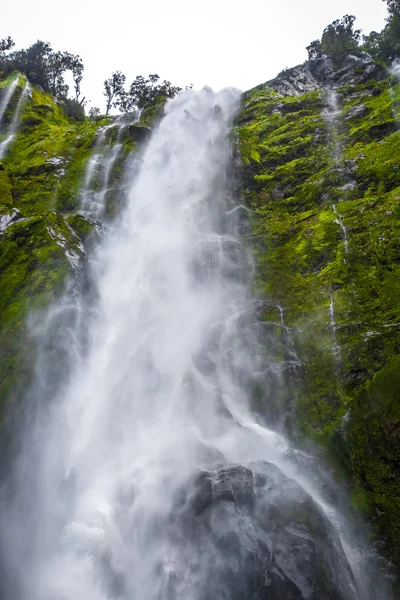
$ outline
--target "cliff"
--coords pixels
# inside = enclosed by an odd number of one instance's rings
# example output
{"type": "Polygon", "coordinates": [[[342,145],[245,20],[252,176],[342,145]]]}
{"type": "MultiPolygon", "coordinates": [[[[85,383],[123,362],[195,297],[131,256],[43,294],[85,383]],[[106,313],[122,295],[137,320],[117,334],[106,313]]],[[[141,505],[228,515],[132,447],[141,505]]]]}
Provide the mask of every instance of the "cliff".
{"type": "Polygon", "coordinates": [[[400,489],[399,485],[400,451],[400,324],[398,308],[400,304],[400,275],[399,206],[400,192],[399,81],[363,52],[348,56],[339,71],[329,58],[315,60],[282,73],[275,79],[244,94],[236,130],[242,163],[238,166],[241,195],[252,224],[250,240],[255,250],[257,265],[256,291],[263,303],[261,317],[270,333],[269,351],[280,366],[285,384],[279,400],[255,398],[256,406],[276,420],[298,440],[312,439],[322,445],[337,473],[349,478],[353,506],[365,511],[379,540],[385,540],[387,555],[396,562],[400,562],[400,489]],[[276,402],[285,404],[284,421],[277,419],[276,402]]]}
{"type": "MultiPolygon", "coordinates": [[[[310,439],[320,445],[338,476],[348,481],[355,509],[366,513],[377,539],[394,562],[400,565],[400,490],[398,484],[400,464],[400,320],[398,310],[400,303],[400,192],[399,81],[363,52],[350,54],[338,71],[328,58],[307,62],[244,94],[235,127],[236,152],[234,177],[237,195],[250,228],[243,228],[256,258],[255,293],[260,300],[260,317],[265,327],[265,352],[280,374],[272,393],[263,396],[255,385],[254,407],[305,447],[310,439]]],[[[23,76],[15,74],[0,83],[0,102],[5,111],[0,124],[0,143],[8,142],[0,166],[0,400],[3,410],[21,398],[35,367],[31,320],[46,307],[69,285],[78,284],[84,272],[88,252],[125,200],[124,169],[147,136],[159,108],[150,106],[139,121],[108,118],[74,120],[49,95],[29,86],[23,76]],[[14,93],[7,101],[9,86],[15,86],[14,93]]]]}

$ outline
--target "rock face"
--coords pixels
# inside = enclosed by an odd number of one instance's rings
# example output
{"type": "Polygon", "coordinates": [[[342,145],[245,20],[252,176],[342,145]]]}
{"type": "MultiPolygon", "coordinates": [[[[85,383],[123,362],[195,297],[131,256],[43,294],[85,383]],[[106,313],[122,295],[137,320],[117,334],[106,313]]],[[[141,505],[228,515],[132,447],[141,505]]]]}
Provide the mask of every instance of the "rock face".
{"type": "MultiPolygon", "coordinates": [[[[195,597],[204,600],[212,600],[216,598],[259,600],[281,599],[294,600],[316,599],[355,600],[358,596],[353,578],[336,531],[318,507],[299,485],[288,479],[272,464],[264,462],[252,465],[252,469],[234,466],[213,472],[203,471],[194,483],[194,490],[176,511],[174,525],[182,523],[185,551],[188,563],[184,569],[189,573],[192,589],[196,571],[201,573],[201,591],[195,597]]],[[[180,597],[180,589],[174,586],[182,584],[179,576],[176,584],[171,580],[170,598],[180,597]]]]}
{"type": "Polygon", "coordinates": [[[260,312],[267,350],[281,367],[285,384],[280,399],[265,400],[259,391],[254,406],[274,419],[274,405],[286,405],[285,426],[299,442],[310,437],[322,445],[338,469],[352,481],[352,500],[355,507],[364,511],[391,561],[400,565],[400,488],[398,484],[400,460],[400,327],[398,309],[400,302],[400,202],[399,82],[375,64],[367,54],[348,55],[340,71],[335,71],[329,59],[313,61],[285,72],[275,79],[244,94],[242,109],[237,118],[237,137],[241,160],[236,166],[240,181],[237,190],[251,215],[252,237],[257,263],[256,289],[263,303],[260,312]],[[296,356],[297,365],[289,357],[296,356]]]}
{"type": "Polygon", "coordinates": [[[328,89],[348,85],[359,85],[369,80],[381,80],[388,76],[387,70],[376,64],[369,54],[360,50],[346,56],[340,68],[335,70],[334,61],[329,57],[316,59],[282,72],[274,79],[265,83],[265,87],[271,89],[284,96],[294,96],[315,91],[319,91],[324,88],[328,89]]]}
{"type": "MultiPolygon", "coordinates": [[[[275,79],[244,94],[235,132],[238,143],[235,178],[243,216],[243,233],[254,249],[257,265],[255,288],[259,298],[262,345],[280,379],[275,386],[271,373],[258,373],[254,388],[254,408],[282,426],[300,444],[308,438],[320,443],[339,472],[349,479],[354,507],[366,513],[375,536],[391,561],[400,567],[400,320],[400,166],[400,84],[364,52],[349,54],[338,71],[329,58],[315,60],[283,72],[275,79]]],[[[109,119],[74,121],[51,98],[35,87],[20,116],[20,127],[0,167],[0,410],[30,381],[33,348],[27,331],[26,314],[46,307],[62,293],[67,277],[77,283],[95,230],[100,231],[98,221],[80,213],[80,189],[99,138],[99,129],[107,129],[104,139],[110,152],[121,145],[109,176],[109,217],[117,212],[116,191],[123,188],[123,162],[149,135],[149,127],[160,114],[162,103],[144,109],[140,123],[127,127],[122,136],[109,119]]],[[[209,559],[209,589],[204,589],[204,600],[210,600],[220,584],[234,598],[244,598],[243,581],[254,598],[352,598],[353,582],[336,535],[313,501],[292,482],[285,481],[285,503],[273,497],[281,474],[265,463],[250,471],[239,467],[201,475],[191,500],[180,508],[189,528],[215,561],[223,560],[217,576],[209,559]],[[217,529],[217,513],[226,527],[217,529]]],[[[93,171],[92,191],[99,192],[98,164],[93,171]]],[[[4,112],[3,126],[12,120],[13,103],[4,112]]],[[[0,81],[2,99],[12,80],[0,81]]],[[[0,128],[0,144],[6,132],[0,128]]]]}

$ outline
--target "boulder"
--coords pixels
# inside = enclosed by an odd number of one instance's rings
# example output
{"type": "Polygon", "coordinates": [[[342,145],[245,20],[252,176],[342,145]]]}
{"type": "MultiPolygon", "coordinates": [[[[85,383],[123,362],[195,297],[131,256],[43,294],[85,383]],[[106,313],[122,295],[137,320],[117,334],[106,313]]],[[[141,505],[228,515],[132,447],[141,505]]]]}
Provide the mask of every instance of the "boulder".
{"type": "MultiPolygon", "coordinates": [[[[274,465],[266,462],[259,462],[248,467],[232,466],[215,471],[204,471],[195,479],[192,492],[175,512],[174,529],[181,529],[187,564],[182,571],[188,573],[192,589],[198,579],[201,590],[195,590],[195,597],[204,600],[223,598],[231,600],[306,600],[354,600],[359,597],[354,580],[337,532],[316,502],[296,483],[288,478],[274,465]]],[[[170,579],[170,597],[180,597],[174,587],[181,578],[170,579]]]]}

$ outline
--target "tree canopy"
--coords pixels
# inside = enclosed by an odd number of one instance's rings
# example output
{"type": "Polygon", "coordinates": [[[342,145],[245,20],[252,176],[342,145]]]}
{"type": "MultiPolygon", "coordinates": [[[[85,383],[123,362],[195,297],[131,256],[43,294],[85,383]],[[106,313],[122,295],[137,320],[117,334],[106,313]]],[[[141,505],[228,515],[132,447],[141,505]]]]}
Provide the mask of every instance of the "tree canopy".
{"type": "Polygon", "coordinates": [[[350,51],[358,48],[362,30],[354,29],[354,24],[356,17],[352,15],[345,15],[340,19],[336,20],[325,28],[322,34],[321,40],[314,40],[307,48],[308,54],[310,60],[326,56],[330,56],[334,59],[336,63],[340,63],[345,55],[350,51]]]}
{"type": "Polygon", "coordinates": [[[70,88],[65,82],[64,76],[67,71],[71,72],[74,83],[74,99],[79,102],[81,93],[80,88],[83,76],[84,66],[81,58],[66,51],[54,51],[49,43],[38,40],[26,49],[11,51],[15,44],[11,37],[0,40],[0,71],[5,75],[18,71],[25,74],[32,83],[40,86],[55,97],[66,98],[70,88]]]}
{"type": "Polygon", "coordinates": [[[400,57],[400,0],[382,0],[387,4],[388,14],[385,28],[380,32],[373,31],[368,35],[364,36],[361,44],[361,30],[354,28],[355,17],[351,15],[346,15],[339,20],[334,21],[324,29],[320,40],[314,40],[307,48],[309,61],[327,56],[332,57],[338,66],[347,53],[359,49],[366,51],[372,55],[375,60],[388,64],[400,57]]]}
{"type": "Polygon", "coordinates": [[[146,77],[139,75],[132,82],[128,89],[125,89],[126,78],[124,74],[118,71],[112,73],[111,77],[105,80],[103,93],[106,98],[106,113],[107,115],[112,107],[119,109],[123,112],[127,112],[143,108],[147,104],[153,103],[160,97],[172,98],[182,89],[174,86],[167,80],[160,81],[159,75],[155,74],[150,74],[146,77]]]}

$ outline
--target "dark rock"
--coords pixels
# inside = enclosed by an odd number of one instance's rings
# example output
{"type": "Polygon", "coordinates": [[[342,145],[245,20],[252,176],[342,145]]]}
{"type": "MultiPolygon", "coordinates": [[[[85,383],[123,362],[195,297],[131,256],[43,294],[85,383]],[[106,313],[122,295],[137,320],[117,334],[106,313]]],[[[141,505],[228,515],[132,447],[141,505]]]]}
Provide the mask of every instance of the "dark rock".
{"type": "MultiPolygon", "coordinates": [[[[189,570],[189,580],[193,578],[194,596],[204,600],[223,598],[231,600],[309,599],[322,600],[355,600],[358,596],[352,573],[344,553],[338,534],[321,509],[299,485],[288,478],[274,465],[264,462],[252,465],[252,469],[240,466],[233,466],[213,472],[204,470],[195,480],[192,493],[185,505],[174,513],[174,531],[181,528],[185,553],[189,558],[185,571],[189,570]],[[201,589],[196,589],[196,580],[201,581],[201,589]]],[[[172,588],[171,597],[176,597],[172,588]]]]}
{"type": "Polygon", "coordinates": [[[141,125],[133,124],[128,127],[129,134],[133,140],[138,142],[138,143],[142,142],[146,140],[150,137],[151,133],[151,128],[147,127],[141,125]]]}

